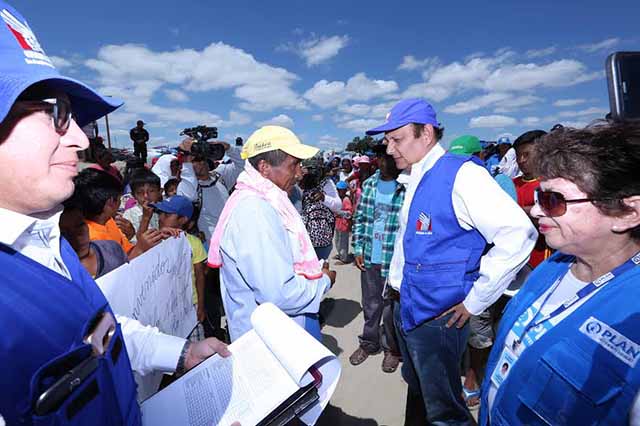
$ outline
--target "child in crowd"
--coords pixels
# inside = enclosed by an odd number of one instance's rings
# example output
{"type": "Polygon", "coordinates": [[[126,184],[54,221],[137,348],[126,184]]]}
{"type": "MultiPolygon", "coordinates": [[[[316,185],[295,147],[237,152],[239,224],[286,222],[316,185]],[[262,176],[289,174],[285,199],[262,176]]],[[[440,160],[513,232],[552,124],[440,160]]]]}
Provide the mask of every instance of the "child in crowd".
{"type": "MultiPolygon", "coordinates": [[[[153,209],[149,204],[162,201],[162,189],[160,185],[160,178],[152,172],[146,169],[139,169],[131,177],[130,184],[133,195],[136,201],[135,205],[124,212],[123,217],[129,221],[134,227],[136,234],[143,232],[150,228],[155,229],[159,229],[158,215],[154,213],[153,209]]],[[[136,241],[136,235],[131,239],[132,243],[136,241]]]]}
{"type": "Polygon", "coordinates": [[[348,190],[348,185],[345,181],[341,181],[336,184],[336,186],[339,196],[342,201],[342,208],[336,215],[336,222],[335,245],[337,254],[336,258],[343,263],[349,263],[349,236],[351,231],[353,208],[352,202],[347,194],[348,190]]]}
{"type": "Polygon", "coordinates": [[[177,194],[177,188],[179,183],[178,179],[172,178],[167,181],[164,186],[164,198],[168,198],[173,196],[177,194]]]}
{"type": "Polygon", "coordinates": [[[78,256],[82,264],[93,278],[96,279],[108,273],[122,265],[128,262],[127,255],[122,248],[117,242],[109,240],[102,240],[90,241],[88,225],[85,223],[83,214],[79,207],[65,202],[65,208],[59,220],[61,235],[67,240],[78,256]]]}
{"type": "MultiPolygon", "coordinates": [[[[194,210],[192,202],[186,197],[176,195],[160,202],[151,205],[159,214],[159,220],[160,228],[165,234],[170,233],[174,230],[187,230],[192,217],[194,210]]],[[[207,254],[201,241],[197,236],[184,232],[191,247],[192,255],[192,271],[193,295],[193,303],[196,307],[198,322],[204,322],[206,318],[206,313],[204,303],[205,281],[205,273],[207,254]]]]}
{"type": "Polygon", "coordinates": [[[122,229],[133,236],[135,232],[130,222],[117,215],[122,192],[122,184],[116,178],[105,172],[93,169],[85,169],[74,179],[75,189],[71,203],[78,206],[82,212],[89,229],[90,240],[111,240],[117,242],[127,254],[130,260],[138,256],[159,243],[162,239],[162,235],[158,230],[150,229],[138,235],[138,240],[135,246],[130,242],[122,229]]]}

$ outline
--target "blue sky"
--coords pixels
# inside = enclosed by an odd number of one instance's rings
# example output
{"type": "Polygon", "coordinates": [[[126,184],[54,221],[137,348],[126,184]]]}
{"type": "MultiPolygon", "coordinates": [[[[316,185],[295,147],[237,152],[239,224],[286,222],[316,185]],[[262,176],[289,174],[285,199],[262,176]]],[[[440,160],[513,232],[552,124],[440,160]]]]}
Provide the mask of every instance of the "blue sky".
{"type": "Polygon", "coordinates": [[[289,126],[305,142],[325,149],[340,148],[367,129],[384,121],[385,115],[397,100],[407,97],[423,97],[432,102],[445,129],[445,143],[462,134],[474,134],[485,140],[504,134],[516,135],[531,128],[547,129],[558,122],[579,127],[609,111],[604,66],[606,55],[614,50],[640,50],[640,37],[637,32],[640,3],[636,0],[601,1],[473,2],[284,1],[100,1],[44,2],[40,0],[24,0],[13,4],[25,15],[41,43],[62,72],[92,84],[103,93],[123,98],[127,104],[109,117],[115,146],[129,146],[128,131],[139,117],[148,123],[152,144],[177,144],[181,128],[199,124],[218,125],[221,139],[245,138],[260,125],[271,123],[289,126]]]}

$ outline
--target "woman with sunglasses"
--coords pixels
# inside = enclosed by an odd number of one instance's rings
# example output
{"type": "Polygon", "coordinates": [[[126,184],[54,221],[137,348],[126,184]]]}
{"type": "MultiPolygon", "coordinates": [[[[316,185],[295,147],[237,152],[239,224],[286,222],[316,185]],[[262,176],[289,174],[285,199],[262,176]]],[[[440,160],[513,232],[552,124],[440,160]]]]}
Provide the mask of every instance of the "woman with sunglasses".
{"type": "Polygon", "coordinates": [[[479,422],[484,425],[609,425],[640,424],[640,267],[640,125],[628,123],[599,123],[583,130],[562,128],[542,138],[536,146],[537,170],[541,180],[532,214],[539,222],[539,228],[549,246],[558,251],[535,269],[518,294],[507,307],[487,367],[487,378],[483,384],[483,398],[479,422]]]}

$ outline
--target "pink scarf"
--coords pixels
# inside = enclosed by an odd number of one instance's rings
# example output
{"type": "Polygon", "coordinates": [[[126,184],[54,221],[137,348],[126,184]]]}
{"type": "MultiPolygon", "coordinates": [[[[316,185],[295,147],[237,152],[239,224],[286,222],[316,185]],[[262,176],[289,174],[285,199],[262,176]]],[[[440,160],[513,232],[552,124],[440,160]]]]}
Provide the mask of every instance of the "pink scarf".
{"type": "Polygon", "coordinates": [[[265,178],[246,160],[244,170],[237,179],[236,189],[226,203],[211,239],[208,260],[209,266],[216,268],[222,267],[222,258],[220,252],[220,243],[230,216],[234,209],[241,200],[250,195],[256,195],[268,202],[278,213],[288,233],[290,239],[294,257],[293,267],[296,274],[302,275],[309,279],[319,279],[323,274],[319,262],[306,229],[299,214],[288,198],[287,193],[265,178]]]}

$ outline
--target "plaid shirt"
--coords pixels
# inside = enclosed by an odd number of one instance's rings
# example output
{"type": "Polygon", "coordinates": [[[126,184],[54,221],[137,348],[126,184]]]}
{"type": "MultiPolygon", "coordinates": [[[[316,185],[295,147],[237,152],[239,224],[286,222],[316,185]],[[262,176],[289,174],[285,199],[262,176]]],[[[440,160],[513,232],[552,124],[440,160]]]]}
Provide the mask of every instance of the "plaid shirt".
{"type": "MultiPolygon", "coordinates": [[[[376,200],[377,190],[377,186],[380,179],[380,172],[378,171],[362,184],[362,194],[353,219],[352,244],[355,256],[363,255],[365,267],[370,269],[374,227],[374,211],[376,200]]],[[[403,184],[398,183],[391,202],[392,206],[390,211],[386,219],[382,244],[382,256],[381,273],[383,277],[387,276],[394,249],[395,238],[399,228],[399,213],[403,203],[405,194],[405,188],[403,184]]]]}

